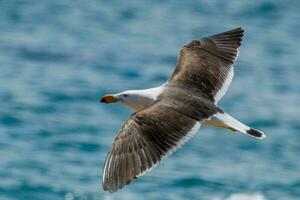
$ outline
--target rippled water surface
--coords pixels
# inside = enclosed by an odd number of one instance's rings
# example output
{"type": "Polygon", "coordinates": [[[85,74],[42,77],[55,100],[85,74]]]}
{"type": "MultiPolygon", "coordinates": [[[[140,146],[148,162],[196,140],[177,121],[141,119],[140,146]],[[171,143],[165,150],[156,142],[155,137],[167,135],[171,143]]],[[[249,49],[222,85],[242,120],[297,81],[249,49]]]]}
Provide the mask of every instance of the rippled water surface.
{"type": "Polygon", "coordinates": [[[300,199],[300,105],[300,48],[299,44],[300,26],[299,1],[293,1],[151,1],[131,1],[65,0],[55,1],[33,0],[2,0],[0,4],[0,109],[0,199],[54,200],[59,199],[162,199],[255,200],[300,199]],[[157,86],[165,81],[174,68],[179,48],[190,40],[231,29],[242,25],[246,31],[236,66],[235,78],[227,94],[219,104],[223,109],[247,124],[265,131],[268,137],[263,141],[258,141],[241,134],[233,134],[225,130],[203,127],[192,140],[153,170],[116,194],[110,194],[103,191],[101,185],[102,168],[113,137],[131,111],[119,105],[102,105],[98,103],[99,97],[107,93],[114,93],[129,89],[138,89],[157,86]]]}

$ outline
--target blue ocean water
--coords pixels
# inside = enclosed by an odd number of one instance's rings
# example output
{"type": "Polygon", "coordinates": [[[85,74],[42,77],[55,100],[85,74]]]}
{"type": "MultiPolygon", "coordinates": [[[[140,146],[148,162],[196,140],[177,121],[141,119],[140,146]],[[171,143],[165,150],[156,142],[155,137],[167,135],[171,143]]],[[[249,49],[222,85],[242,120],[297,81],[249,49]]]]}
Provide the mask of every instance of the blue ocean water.
{"type": "Polygon", "coordinates": [[[300,27],[299,1],[212,1],[208,0],[190,1],[134,1],[62,0],[58,1],[32,0],[1,0],[0,5],[0,156],[0,199],[56,200],[61,199],[175,199],[236,200],[287,200],[300,198],[300,106],[300,45],[299,41],[300,27]],[[179,48],[191,40],[231,29],[242,25],[246,31],[235,69],[235,77],[229,90],[219,105],[226,111],[247,124],[265,131],[268,137],[263,141],[258,141],[241,134],[233,134],[225,130],[203,127],[196,136],[154,169],[117,193],[111,194],[103,191],[101,185],[102,168],[112,140],[131,111],[119,105],[100,105],[97,100],[106,93],[114,93],[129,89],[139,89],[157,86],[163,83],[174,69],[179,48]]]}

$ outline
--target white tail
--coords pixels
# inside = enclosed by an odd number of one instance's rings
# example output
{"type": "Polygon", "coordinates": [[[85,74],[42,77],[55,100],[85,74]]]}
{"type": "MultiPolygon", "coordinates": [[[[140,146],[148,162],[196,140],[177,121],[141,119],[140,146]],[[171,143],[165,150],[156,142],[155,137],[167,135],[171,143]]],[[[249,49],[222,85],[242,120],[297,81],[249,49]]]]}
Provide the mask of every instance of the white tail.
{"type": "Polygon", "coordinates": [[[255,129],[251,128],[237,120],[229,115],[230,114],[224,113],[220,113],[220,112],[216,114],[211,117],[215,120],[216,120],[220,121],[225,124],[247,135],[254,137],[258,139],[262,139],[266,137],[266,135],[262,132],[255,129]]]}

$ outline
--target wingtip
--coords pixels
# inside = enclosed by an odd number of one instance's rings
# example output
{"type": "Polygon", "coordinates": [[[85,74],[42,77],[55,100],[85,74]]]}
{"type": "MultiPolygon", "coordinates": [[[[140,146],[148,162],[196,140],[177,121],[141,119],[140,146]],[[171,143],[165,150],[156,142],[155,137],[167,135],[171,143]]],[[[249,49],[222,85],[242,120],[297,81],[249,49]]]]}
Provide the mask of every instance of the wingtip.
{"type": "Polygon", "coordinates": [[[239,27],[238,29],[240,30],[243,35],[245,31],[245,29],[243,27],[239,27]]]}
{"type": "Polygon", "coordinates": [[[233,29],[230,31],[228,32],[235,32],[239,33],[243,36],[245,31],[243,27],[239,27],[234,29],[233,29]]]}
{"type": "Polygon", "coordinates": [[[244,28],[241,26],[235,29],[237,29],[243,31],[244,31],[244,28]]]}
{"type": "Polygon", "coordinates": [[[113,193],[122,188],[117,188],[105,185],[106,184],[102,184],[102,187],[104,191],[111,193],[113,193]]]}
{"type": "Polygon", "coordinates": [[[228,40],[228,38],[235,39],[239,39],[241,42],[243,35],[244,37],[244,31],[243,27],[239,27],[223,32],[219,33],[215,35],[209,36],[216,39],[217,40],[228,40]]]}

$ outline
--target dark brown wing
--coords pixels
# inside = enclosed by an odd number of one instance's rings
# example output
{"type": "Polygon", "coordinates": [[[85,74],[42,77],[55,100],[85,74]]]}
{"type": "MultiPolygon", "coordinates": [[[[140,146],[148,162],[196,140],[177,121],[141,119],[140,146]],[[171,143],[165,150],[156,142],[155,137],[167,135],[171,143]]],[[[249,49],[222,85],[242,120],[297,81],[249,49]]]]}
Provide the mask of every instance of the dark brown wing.
{"type": "Polygon", "coordinates": [[[123,127],[113,141],[112,147],[107,157],[103,173],[103,188],[110,192],[114,192],[130,182],[137,177],[157,164],[162,158],[178,148],[181,145],[197,131],[200,126],[198,122],[190,118],[183,114],[175,108],[170,107],[166,104],[159,102],[157,102],[147,108],[134,114],[128,119],[123,127]]]}
{"type": "Polygon", "coordinates": [[[232,66],[238,54],[238,47],[240,46],[244,30],[241,27],[230,31],[192,41],[181,49],[178,62],[176,68],[169,81],[170,84],[184,85],[189,87],[189,88],[198,90],[201,95],[206,97],[215,102],[221,99],[225,93],[230,83],[233,76],[233,68],[232,66]]]}

